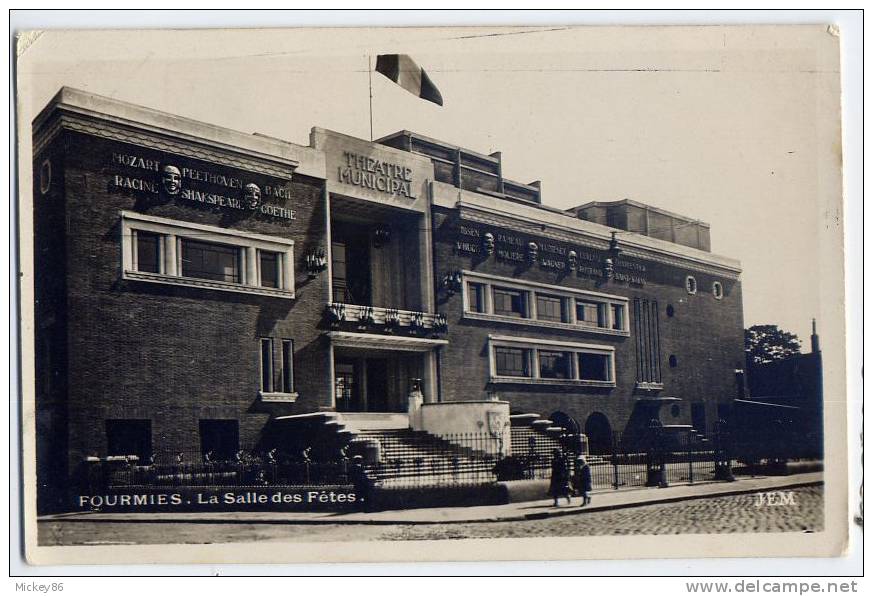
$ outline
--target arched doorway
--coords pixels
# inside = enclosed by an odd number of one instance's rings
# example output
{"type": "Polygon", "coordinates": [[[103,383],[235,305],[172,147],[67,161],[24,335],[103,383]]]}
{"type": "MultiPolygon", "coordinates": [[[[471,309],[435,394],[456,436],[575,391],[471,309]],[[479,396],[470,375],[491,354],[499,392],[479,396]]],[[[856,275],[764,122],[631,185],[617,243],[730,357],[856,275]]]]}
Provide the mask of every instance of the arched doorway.
{"type": "Polygon", "coordinates": [[[611,426],[607,417],[603,413],[597,412],[593,412],[586,420],[584,431],[588,439],[589,449],[589,453],[594,454],[607,454],[611,452],[613,439],[611,426]]]}
{"type": "Polygon", "coordinates": [[[560,427],[562,431],[560,436],[560,440],[563,450],[567,453],[578,454],[582,452],[583,446],[581,440],[581,431],[578,422],[572,417],[565,413],[560,411],[555,411],[548,417],[554,427],[560,427]]]}
{"type": "Polygon", "coordinates": [[[577,434],[581,431],[578,422],[572,417],[565,413],[560,411],[556,411],[549,416],[549,420],[551,420],[555,426],[562,427],[566,433],[577,434]]]}

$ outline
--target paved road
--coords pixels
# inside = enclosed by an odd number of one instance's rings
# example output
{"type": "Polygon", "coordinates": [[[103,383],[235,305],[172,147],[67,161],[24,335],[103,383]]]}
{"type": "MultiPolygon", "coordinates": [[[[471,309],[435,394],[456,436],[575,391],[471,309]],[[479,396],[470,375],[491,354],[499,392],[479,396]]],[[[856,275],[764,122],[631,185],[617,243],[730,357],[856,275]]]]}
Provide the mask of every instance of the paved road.
{"type": "Polygon", "coordinates": [[[821,531],[823,527],[823,490],[821,486],[793,489],[793,504],[759,504],[754,494],[692,500],[675,503],[569,515],[540,520],[446,524],[400,524],[383,526],[331,524],[307,525],[281,524],[114,523],[43,521],[38,524],[40,545],[99,544],[209,543],[260,541],[278,541],[282,542],[399,540],[616,535],[810,531],[821,531]]]}

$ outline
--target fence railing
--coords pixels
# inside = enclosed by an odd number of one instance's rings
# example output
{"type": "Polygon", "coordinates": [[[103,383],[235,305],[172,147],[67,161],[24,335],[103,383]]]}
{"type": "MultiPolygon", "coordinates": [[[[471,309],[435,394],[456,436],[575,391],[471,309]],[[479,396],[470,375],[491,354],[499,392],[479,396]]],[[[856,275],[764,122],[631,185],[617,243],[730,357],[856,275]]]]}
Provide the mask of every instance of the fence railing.
{"type": "MultiPolygon", "coordinates": [[[[337,457],[329,461],[310,461],[307,450],[297,455],[245,450],[220,456],[193,450],[154,453],[146,462],[134,457],[93,458],[86,463],[88,484],[95,487],[252,486],[308,486],[353,484],[364,479],[372,486],[384,488],[490,484],[497,481],[550,479],[554,449],[559,449],[572,472],[576,457],[585,451],[585,441],[578,434],[549,435],[524,431],[516,434],[508,446],[502,436],[486,433],[438,436],[421,433],[405,433],[373,435],[363,433],[337,457]],[[353,458],[357,455],[363,456],[362,462],[353,458]]],[[[801,453],[793,445],[772,449],[748,439],[737,440],[724,430],[706,435],[692,432],[666,434],[654,428],[651,434],[628,437],[616,432],[607,450],[600,441],[600,452],[587,454],[594,489],[614,489],[731,479],[734,465],[749,461],[785,462],[801,453]]]]}

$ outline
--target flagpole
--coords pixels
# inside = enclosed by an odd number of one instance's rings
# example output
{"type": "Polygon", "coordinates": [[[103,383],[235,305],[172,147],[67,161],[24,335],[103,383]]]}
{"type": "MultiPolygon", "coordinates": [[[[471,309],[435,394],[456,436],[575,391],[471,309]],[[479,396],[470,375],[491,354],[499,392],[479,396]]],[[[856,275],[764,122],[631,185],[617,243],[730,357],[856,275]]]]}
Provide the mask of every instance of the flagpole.
{"type": "Polygon", "coordinates": [[[368,67],[369,89],[369,111],[370,133],[370,141],[373,142],[373,97],[372,76],[372,72],[371,55],[368,54],[368,67]]]}

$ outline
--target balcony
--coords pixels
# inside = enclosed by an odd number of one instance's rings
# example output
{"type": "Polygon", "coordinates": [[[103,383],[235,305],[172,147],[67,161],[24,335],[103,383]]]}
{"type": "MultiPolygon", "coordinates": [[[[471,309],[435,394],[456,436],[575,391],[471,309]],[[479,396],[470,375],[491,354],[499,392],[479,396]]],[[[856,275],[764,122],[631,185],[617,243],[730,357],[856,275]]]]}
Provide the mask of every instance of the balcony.
{"type": "Polygon", "coordinates": [[[412,336],[437,336],[445,334],[448,329],[446,317],[438,313],[429,313],[391,308],[368,306],[331,302],[326,305],[325,312],[325,319],[331,329],[336,330],[386,334],[394,334],[412,336]]]}

